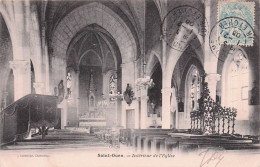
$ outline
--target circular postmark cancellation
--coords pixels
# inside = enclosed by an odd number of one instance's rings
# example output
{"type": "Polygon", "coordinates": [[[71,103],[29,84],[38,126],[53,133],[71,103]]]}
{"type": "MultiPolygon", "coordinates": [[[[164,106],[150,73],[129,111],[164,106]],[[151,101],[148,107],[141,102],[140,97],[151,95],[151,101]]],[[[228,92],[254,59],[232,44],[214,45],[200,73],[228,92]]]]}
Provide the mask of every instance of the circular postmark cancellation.
{"type": "Polygon", "coordinates": [[[198,9],[191,6],[185,5],[184,6],[180,6],[173,9],[169,12],[166,15],[163,20],[162,26],[161,31],[162,29],[163,39],[166,41],[167,45],[176,50],[181,51],[185,51],[186,48],[191,45],[196,48],[199,48],[204,42],[204,38],[206,33],[208,33],[208,24],[203,13],[199,10],[198,9]]]}
{"type": "Polygon", "coordinates": [[[226,17],[217,22],[212,28],[210,32],[209,39],[209,45],[210,49],[212,52],[219,60],[224,61],[224,59],[222,56],[226,55],[230,50],[234,49],[234,46],[253,46],[254,38],[254,34],[252,26],[246,21],[238,17],[226,17]]]}

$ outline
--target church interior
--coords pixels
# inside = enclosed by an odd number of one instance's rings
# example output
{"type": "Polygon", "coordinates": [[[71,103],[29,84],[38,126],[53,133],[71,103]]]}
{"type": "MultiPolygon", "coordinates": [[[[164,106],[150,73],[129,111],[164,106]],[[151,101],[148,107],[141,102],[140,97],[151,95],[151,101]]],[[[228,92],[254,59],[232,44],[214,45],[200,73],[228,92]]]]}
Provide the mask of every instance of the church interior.
{"type": "Polygon", "coordinates": [[[225,16],[218,1],[206,0],[93,0],[58,1],[47,0],[15,1],[2,0],[0,4],[0,73],[1,80],[0,89],[1,114],[0,121],[0,144],[3,149],[15,149],[21,146],[11,144],[43,138],[43,142],[48,142],[48,138],[65,138],[76,139],[79,133],[83,139],[103,140],[114,145],[116,141],[127,147],[133,147],[137,150],[162,150],[171,151],[177,148],[185,150],[202,148],[209,146],[223,147],[228,149],[259,148],[260,124],[260,95],[259,91],[260,73],[260,49],[259,44],[260,12],[260,2],[256,0],[250,2],[244,1],[244,6],[253,6],[246,16],[232,13],[225,16]],[[233,35],[239,39],[249,38],[243,44],[240,40],[236,43],[231,39],[228,45],[217,40],[225,38],[218,34],[224,19],[227,23],[233,17],[233,24],[238,21],[241,28],[233,27],[233,35]],[[234,33],[238,29],[245,37],[234,33]],[[249,12],[253,12],[252,18],[249,12]]]}

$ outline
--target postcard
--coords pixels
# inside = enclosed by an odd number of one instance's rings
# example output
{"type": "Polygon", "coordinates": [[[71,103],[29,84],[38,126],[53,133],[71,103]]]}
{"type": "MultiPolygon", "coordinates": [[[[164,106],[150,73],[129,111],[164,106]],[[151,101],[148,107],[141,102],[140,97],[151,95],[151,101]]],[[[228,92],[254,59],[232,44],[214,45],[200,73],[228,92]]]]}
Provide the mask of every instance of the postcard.
{"type": "Polygon", "coordinates": [[[260,27],[260,2],[256,0],[0,0],[0,7],[0,167],[121,167],[218,167],[235,166],[260,167],[260,49],[259,45],[260,27]]]}

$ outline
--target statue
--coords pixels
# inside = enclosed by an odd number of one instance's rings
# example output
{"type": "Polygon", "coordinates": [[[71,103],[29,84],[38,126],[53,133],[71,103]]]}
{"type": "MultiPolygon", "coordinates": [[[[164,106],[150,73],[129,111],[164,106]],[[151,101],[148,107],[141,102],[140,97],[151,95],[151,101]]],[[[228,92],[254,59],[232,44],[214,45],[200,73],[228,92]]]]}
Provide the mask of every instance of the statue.
{"type": "Polygon", "coordinates": [[[71,90],[72,83],[71,79],[72,81],[71,75],[68,71],[67,80],[67,92],[68,98],[71,98],[71,90]]]}
{"type": "Polygon", "coordinates": [[[126,89],[124,93],[124,98],[127,104],[130,106],[130,105],[132,102],[134,95],[134,91],[133,93],[132,88],[128,83],[126,89]]]}

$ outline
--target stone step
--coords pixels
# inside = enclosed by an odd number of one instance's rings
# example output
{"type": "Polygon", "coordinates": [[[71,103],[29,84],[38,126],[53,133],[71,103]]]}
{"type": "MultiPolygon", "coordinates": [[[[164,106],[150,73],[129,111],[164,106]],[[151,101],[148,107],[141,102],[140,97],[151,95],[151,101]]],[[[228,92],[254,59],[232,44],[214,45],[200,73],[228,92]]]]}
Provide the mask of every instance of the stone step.
{"type": "Polygon", "coordinates": [[[80,149],[105,149],[109,148],[109,144],[104,142],[92,135],[82,132],[73,132],[69,130],[50,130],[46,136],[47,137],[43,140],[42,140],[40,135],[33,137],[29,140],[21,140],[9,145],[4,146],[3,149],[8,150],[20,150],[45,149],[71,149],[75,148],[80,149]]]}

